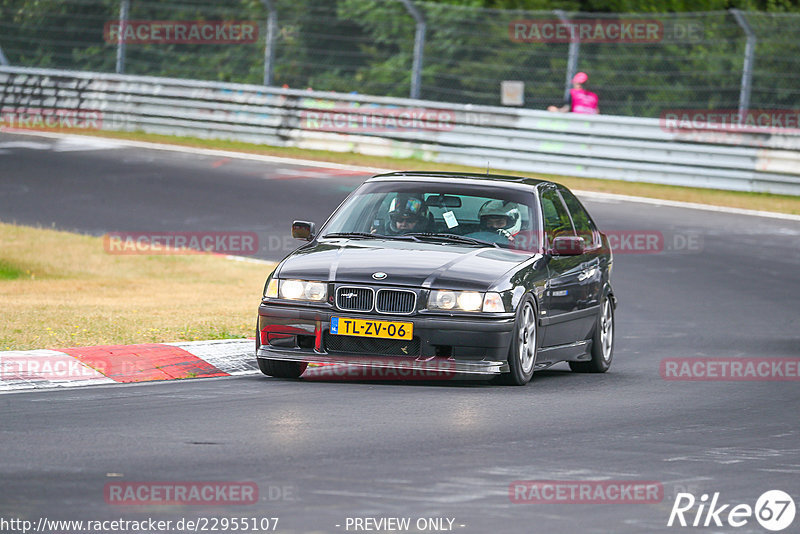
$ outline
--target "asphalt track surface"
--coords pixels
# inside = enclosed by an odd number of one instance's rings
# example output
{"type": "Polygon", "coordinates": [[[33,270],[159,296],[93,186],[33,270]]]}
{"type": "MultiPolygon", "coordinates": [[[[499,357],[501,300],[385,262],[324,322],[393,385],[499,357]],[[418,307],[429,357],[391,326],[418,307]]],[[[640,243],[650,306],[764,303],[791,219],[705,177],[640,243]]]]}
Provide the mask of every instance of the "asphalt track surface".
{"type": "MultiPolygon", "coordinates": [[[[797,420],[800,392],[797,381],[666,381],[658,374],[661,359],[680,357],[800,357],[800,223],[652,205],[588,200],[587,205],[602,228],[609,230],[661,230],[668,246],[657,254],[616,254],[612,279],[619,302],[615,356],[611,371],[603,375],[573,374],[563,364],[537,374],[527,387],[515,388],[472,383],[292,381],[257,376],[87,388],[0,395],[0,518],[113,519],[228,517],[280,517],[278,532],[346,532],[347,517],[454,518],[454,532],[767,532],[752,518],[741,528],[666,527],[676,492],[719,494],[719,503],[753,505],[762,492],[778,488],[800,499],[800,436],[797,420]],[[260,488],[260,503],[240,506],[118,506],[105,503],[104,484],[122,481],[209,481],[254,481],[260,488]],[[665,498],[657,504],[516,504],[509,499],[509,485],[516,480],[603,480],[659,481],[665,498]],[[693,251],[678,250],[693,235],[693,251]]],[[[253,231],[282,240],[293,217],[320,222],[364,176],[334,175],[323,170],[135,148],[59,149],[54,139],[0,135],[0,220],[92,233],[133,230],[253,231]],[[52,146],[36,148],[8,145],[25,141],[52,146]]],[[[258,251],[261,258],[276,259],[285,253],[283,244],[258,251]]],[[[800,516],[785,533],[800,531],[800,516]]],[[[58,314],[58,295],[53,296],[53,315],[58,314]]]]}

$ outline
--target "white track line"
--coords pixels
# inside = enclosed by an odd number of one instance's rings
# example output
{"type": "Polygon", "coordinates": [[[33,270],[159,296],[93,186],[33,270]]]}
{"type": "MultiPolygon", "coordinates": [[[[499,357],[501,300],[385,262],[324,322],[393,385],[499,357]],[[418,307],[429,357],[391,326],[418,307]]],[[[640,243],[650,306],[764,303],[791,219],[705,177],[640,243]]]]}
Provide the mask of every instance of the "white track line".
{"type": "Polygon", "coordinates": [[[578,190],[572,190],[577,195],[590,199],[600,201],[614,201],[635,202],[655,205],[665,207],[672,207],[701,210],[733,214],[773,218],[785,220],[800,221],[800,215],[787,214],[783,213],[744,209],[740,208],[726,207],[681,201],[666,200],[654,198],[631,196],[619,194],[578,190]]]}
{"type": "MultiPolygon", "coordinates": [[[[89,139],[93,140],[100,139],[113,141],[123,146],[193,154],[215,156],[298,166],[302,165],[324,169],[337,169],[361,172],[365,174],[372,174],[392,172],[392,169],[385,169],[293,158],[252,154],[241,152],[183,146],[109,138],[75,134],[67,134],[52,132],[34,132],[8,131],[3,133],[38,136],[59,139],[68,139],[72,140],[89,139]]],[[[699,203],[676,201],[626,195],[578,190],[573,190],[578,195],[595,200],[634,202],[660,206],[700,210],[723,213],[771,218],[785,220],[800,221],[800,215],[710,205],[699,203]]]]}
{"type": "Polygon", "coordinates": [[[308,160],[248,153],[243,152],[165,144],[76,134],[67,134],[52,132],[36,132],[2,131],[9,134],[38,136],[56,139],[67,139],[72,140],[89,139],[93,140],[101,139],[115,142],[124,147],[133,147],[175,152],[232,158],[273,163],[279,163],[297,166],[304,165],[319,168],[337,169],[361,172],[368,174],[391,172],[391,170],[327,162],[323,162],[316,160],[308,160]]]}

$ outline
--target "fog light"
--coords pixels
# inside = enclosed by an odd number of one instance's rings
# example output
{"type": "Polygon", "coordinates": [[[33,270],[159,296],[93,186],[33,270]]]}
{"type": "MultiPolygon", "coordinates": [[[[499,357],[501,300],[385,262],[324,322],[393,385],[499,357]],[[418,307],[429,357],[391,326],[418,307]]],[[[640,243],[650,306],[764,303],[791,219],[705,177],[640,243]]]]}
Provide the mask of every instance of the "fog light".
{"type": "Polygon", "coordinates": [[[307,282],[304,293],[306,299],[315,301],[324,300],[326,295],[326,285],[322,283],[316,282],[307,282]]]}
{"type": "Polygon", "coordinates": [[[451,291],[438,291],[434,293],[434,303],[436,308],[445,309],[451,309],[455,307],[457,300],[455,293],[451,291]]]}

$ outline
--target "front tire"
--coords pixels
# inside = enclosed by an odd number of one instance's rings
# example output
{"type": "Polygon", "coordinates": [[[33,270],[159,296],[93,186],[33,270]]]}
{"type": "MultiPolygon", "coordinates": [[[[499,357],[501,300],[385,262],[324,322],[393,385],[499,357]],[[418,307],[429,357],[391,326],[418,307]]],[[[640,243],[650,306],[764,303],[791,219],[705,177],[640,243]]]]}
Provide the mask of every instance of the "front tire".
{"type": "Polygon", "coordinates": [[[258,365],[261,372],[266,375],[278,378],[299,378],[304,372],[308,366],[308,362],[298,362],[275,360],[257,358],[258,365]]]}
{"type": "Polygon", "coordinates": [[[613,358],[614,340],[614,308],[611,296],[606,296],[603,302],[600,314],[598,316],[594,334],[592,339],[591,354],[591,360],[584,362],[569,362],[570,369],[575,372],[590,373],[603,373],[609,370],[613,358]]]}
{"type": "MultiPolygon", "coordinates": [[[[264,359],[256,357],[257,363],[260,370],[264,375],[280,378],[299,378],[304,372],[308,366],[308,362],[296,362],[276,360],[264,359]]],[[[260,333],[257,322],[255,341],[256,355],[260,347],[260,333]]]]}
{"type": "Polygon", "coordinates": [[[538,350],[539,337],[537,309],[533,297],[527,296],[522,300],[519,306],[515,322],[514,335],[510,347],[508,360],[510,372],[500,376],[500,383],[519,386],[527,384],[532,378],[538,350]]]}

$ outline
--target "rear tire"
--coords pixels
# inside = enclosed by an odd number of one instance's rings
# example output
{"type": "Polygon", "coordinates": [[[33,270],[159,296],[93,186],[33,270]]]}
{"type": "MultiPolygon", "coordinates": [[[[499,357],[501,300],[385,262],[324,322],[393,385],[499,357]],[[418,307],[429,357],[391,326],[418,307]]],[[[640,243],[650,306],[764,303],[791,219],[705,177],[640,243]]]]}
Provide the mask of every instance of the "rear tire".
{"type": "Polygon", "coordinates": [[[588,373],[603,373],[609,370],[613,358],[614,340],[614,307],[610,296],[606,296],[599,314],[592,339],[591,354],[591,360],[583,362],[569,362],[570,369],[575,372],[588,373]]]}
{"type": "Polygon", "coordinates": [[[515,385],[519,386],[526,385],[532,378],[537,356],[539,339],[537,307],[532,297],[528,295],[521,302],[518,308],[513,337],[510,347],[508,359],[510,372],[498,377],[498,382],[505,385],[515,385]]]}
{"type": "MultiPolygon", "coordinates": [[[[264,359],[256,357],[257,363],[260,370],[264,375],[280,378],[299,378],[304,372],[308,366],[308,362],[296,362],[276,360],[264,359]]],[[[257,322],[255,341],[256,355],[260,347],[260,333],[257,322]]]]}

